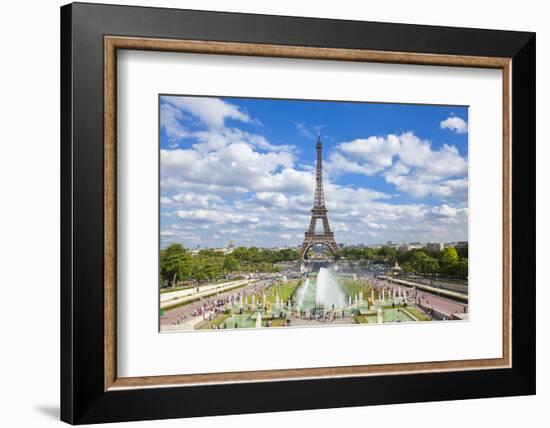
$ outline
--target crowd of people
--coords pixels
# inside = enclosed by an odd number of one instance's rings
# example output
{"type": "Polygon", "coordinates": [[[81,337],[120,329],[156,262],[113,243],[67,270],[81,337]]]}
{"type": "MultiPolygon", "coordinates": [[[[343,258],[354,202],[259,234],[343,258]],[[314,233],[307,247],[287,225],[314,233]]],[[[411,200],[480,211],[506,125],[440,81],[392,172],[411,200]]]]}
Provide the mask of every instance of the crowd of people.
{"type": "Polygon", "coordinates": [[[252,301],[254,301],[256,308],[262,305],[264,310],[268,309],[263,302],[263,297],[269,284],[256,284],[252,289],[246,290],[241,290],[223,297],[217,296],[210,298],[206,298],[202,297],[199,299],[200,305],[194,307],[189,312],[185,311],[177,317],[174,323],[177,325],[184,323],[188,318],[201,316],[204,320],[211,320],[228,310],[232,308],[236,305],[240,307],[240,313],[252,309],[252,301]]]}

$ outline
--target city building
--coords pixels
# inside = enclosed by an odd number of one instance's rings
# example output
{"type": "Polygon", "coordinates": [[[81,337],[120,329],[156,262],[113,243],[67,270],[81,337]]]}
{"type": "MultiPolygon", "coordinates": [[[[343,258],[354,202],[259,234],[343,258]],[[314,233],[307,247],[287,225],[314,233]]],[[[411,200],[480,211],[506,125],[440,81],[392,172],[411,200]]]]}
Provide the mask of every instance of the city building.
{"type": "Polygon", "coordinates": [[[468,245],[468,241],[456,241],[458,242],[453,242],[445,243],[444,246],[446,248],[451,247],[456,248],[460,248],[464,247],[468,245]]]}
{"type": "Polygon", "coordinates": [[[426,245],[427,250],[432,251],[442,251],[442,250],[444,247],[443,243],[439,242],[428,242],[426,245]]]}

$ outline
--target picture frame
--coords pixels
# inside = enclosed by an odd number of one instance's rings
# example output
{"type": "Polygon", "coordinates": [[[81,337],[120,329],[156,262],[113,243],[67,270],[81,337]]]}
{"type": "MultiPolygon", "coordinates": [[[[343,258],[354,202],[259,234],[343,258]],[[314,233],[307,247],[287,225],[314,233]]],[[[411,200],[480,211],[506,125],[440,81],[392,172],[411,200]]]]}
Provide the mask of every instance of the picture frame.
{"type": "Polygon", "coordinates": [[[61,420],[77,424],[355,406],[535,394],[535,144],[535,33],[213,12],[74,3],[61,7],[61,420]],[[503,94],[503,254],[503,347],[502,358],[376,365],[308,368],[121,378],[117,376],[117,167],[116,137],[117,129],[117,50],[132,50],[400,64],[456,66],[502,70],[503,94]]]}

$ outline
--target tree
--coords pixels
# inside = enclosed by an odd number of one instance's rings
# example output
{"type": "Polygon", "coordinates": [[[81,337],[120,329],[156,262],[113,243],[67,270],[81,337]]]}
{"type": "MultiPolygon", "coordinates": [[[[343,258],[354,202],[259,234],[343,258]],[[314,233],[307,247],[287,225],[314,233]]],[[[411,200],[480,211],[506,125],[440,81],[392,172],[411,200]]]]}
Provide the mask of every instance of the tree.
{"type": "Polygon", "coordinates": [[[389,262],[393,262],[396,260],[397,250],[393,247],[387,246],[383,246],[378,252],[378,253],[384,260],[388,260],[389,262]]]}
{"type": "Polygon", "coordinates": [[[468,248],[466,244],[465,246],[458,249],[451,247],[446,248],[442,251],[441,260],[441,273],[454,276],[458,276],[464,278],[468,278],[468,260],[467,256],[468,252],[468,248]]]}
{"type": "Polygon", "coordinates": [[[160,262],[161,286],[165,287],[170,285],[174,286],[179,282],[192,279],[200,282],[214,280],[222,277],[228,272],[247,270],[257,272],[270,272],[281,271],[272,264],[281,261],[298,260],[298,252],[294,249],[272,250],[266,249],[239,247],[229,254],[210,249],[203,249],[193,255],[180,244],[172,244],[160,251],[160,262]]]}
{"type": "Polygon", "coordinates": [[[190,268],[191,256],[183,246],[179,244],[172,244],[160,251],[160,273],[162,281],[167,287],[170,283],[174,287],[178,281],[185,280],[189,275],[191,270],[190,268]]]}
{"type": "Polygon", "coordinates": [[[234,256],[237,260],[242,261],[240,262],[250,260],[250,254],[248,249],[244,247],[238,247],[232,252],[232,256],[234,256]]]}
{"type": "Polygon", "coordinates": [[[414,249],[396,254],[396,258],[399,264],[403,264],[412,259],[415,255],[417,253],[421,252],[427,255],[431,256],[431,254],[423,248],[421,249],[414,248],[414,249]]]}
{"type": "Polygon", "coordinates": [[[424,252],[416,252],[412,259],[417,266],[417,270],[421,273],[434,273],[439,269],[439,265],[438,261],[434,258],[428,255],[424,252]]]}
{"type": "Polygon", "coordinates": [[[453,265],[453,264],[458,262],[459,261],[459,257],[456,248],[452,247],[448,247],[443,249],[441,257],[441,260],[444,267],[453,265]]]}
{"type": "Polygon", "coordinates": [[[461,246],[457,249],[458,255],[461,259],[465,258],[466,260],[468,257],[468,244],[464,244],[466,245],[461,246]]]}
{"type": "Polygon", "coordinates": [[[456,275],[466,279],[468,276],[468,260],[467,258],[463,258],[458,262],[454,265],[456,275]]]}
{"type": "Polygon", "coordinates": [[[422,274],[425,274],[437,272],[439,265],[438,260],[430,256],[423,251],[414,251],[409,261],[405,262],[401,267],[407,272],[414,272],[422,274]]]}
{"type": "Polygon", "coordinates": [[[203,268],[203,272],[208,280],[211,280],[217,278],[221,276],[221,270],[219,266],[219,264],[215,258],[207,258],[204,263],[203,268]]]}
{"type": "Polygon", "coordinates": [[[298,251],[294,249],[283,249],[276,252],[275,253],[275,258],[274,262],[285,261],[292,261],[298,259],[298,251]]]}
{"type": "Polygon", "coordinates": [[[402,269],[407,273],[414,273],[415,271],[415,267],[411,261],[407,261],[401,265],[402,269]]]}
{"type": "Polygon", "coordinates": [[[225,271],[229,272],[233,272],[238,271],[241,269],[240,265],[238,261],[234,256],[228,255],[224,258],[224,262],[223,267],[225,271]]]}
{"type": "Polygon", "coordinates": [[[208,279],[208,275],[207,275],[205,270],[205,266],[202,259],[198,256],[194,256],[192,260],[191,269],[191,277],[197,281],[202,282],[200,281],[204,281],[208,279]]]}

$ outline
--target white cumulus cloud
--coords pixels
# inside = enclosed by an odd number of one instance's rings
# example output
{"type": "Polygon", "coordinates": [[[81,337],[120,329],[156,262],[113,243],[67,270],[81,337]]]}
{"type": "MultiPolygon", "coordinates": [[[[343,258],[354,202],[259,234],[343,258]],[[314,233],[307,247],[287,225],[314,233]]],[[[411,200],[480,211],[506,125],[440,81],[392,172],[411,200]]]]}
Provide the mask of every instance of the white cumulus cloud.
{"type": "Polygon", "coordinates": [[[200,119],[202,122],[210,127],[216,128],[223,127],[227,118],[249,123],[253,121],[247,113],[241,110],[236,106],[219,98],[203,97],[173,96],[163,96],[162,101],[178,109],[183,110],[200,119]]]}
{"type": "Polygon", "coordinates": [[[451,116],[441,122],[440,125],[441,129],[448,129],[457,133],[458,134],[463,134],[468,132],[468,126],[466,122],[462,118],[455,116],[451,116]]]}
{"type": "Polygon", "coordinates": [[[338,144],[335,151],[331,154],[328,166],[329,173],[336,174],[345,172],[369,175],[381,173],[387,182],[396,186],[397,190],[415,197],[435,196],[445,198],[464,198],[467,193],[467,159],[461,156],[456,147],[445,144],[441,148],[434,149],[430,141],[421,139],[412,132],[406,132],[399,135],[390,134],[385,137],[368,137],[338,144]]]}

